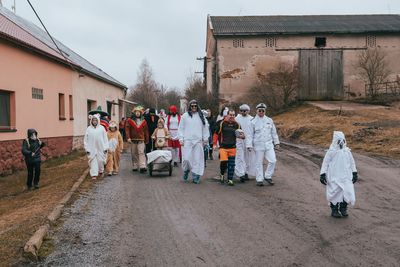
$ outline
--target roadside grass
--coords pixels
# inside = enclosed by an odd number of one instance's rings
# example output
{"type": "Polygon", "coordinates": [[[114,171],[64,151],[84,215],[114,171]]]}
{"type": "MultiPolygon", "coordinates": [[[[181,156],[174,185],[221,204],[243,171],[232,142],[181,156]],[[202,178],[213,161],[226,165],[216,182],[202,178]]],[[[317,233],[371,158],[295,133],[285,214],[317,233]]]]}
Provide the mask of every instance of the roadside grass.
{"type": "Polygon", "coordinates": [[[26,171],[20,171],[8,176],[0,177],[0,265],[8,266],[20,260],[24,244],[37,229],[42,224],[46,221],[46,217],[56,205],[64,196],[88,166],[84,151],[75,151],[68,155],[59,158],[51,159],[43,163],[39,190],[27,191],[26,186],[26,171]]]}
{"type": "Polygon", "coordinates": [[[353,151],[364,152],[371,155],[377,155],[400,159],[400,106],[396,104],[390,107],[379,109],[363,109],[347,111],[327,111],[311,105],[305,104],[274,117],[274,121],[278,129],[280,137],[295,143],[303,143],[315,145],[322,147],[328,148],[332,140],[332,135],[334,130],[344,131],[348,145],[353,151]]]}

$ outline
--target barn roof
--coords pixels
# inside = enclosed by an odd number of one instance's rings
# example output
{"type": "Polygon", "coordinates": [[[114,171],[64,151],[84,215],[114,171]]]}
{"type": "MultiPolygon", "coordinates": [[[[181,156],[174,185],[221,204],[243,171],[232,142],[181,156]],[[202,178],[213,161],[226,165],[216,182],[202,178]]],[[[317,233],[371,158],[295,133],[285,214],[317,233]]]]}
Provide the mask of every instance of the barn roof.
{"type": "Polygon", "coordinates": [[[29,21],[16,15],[12,12],[5,8],[0,6],[0,37],[6,38],[11,41],[16,42],[24,46],[35,50],[46,56],[62,62],[66,64],[70,64],[79,69],[86,74],[123,89],[127,88],[125,85],[118,81],[96,66],[88,61],[59,41],[53,38],[67,59],[62,56],[45,31],[29,21]]]}
{"type": "Polygon", "coordinates": [[[277,34],[310,34],[335,33],[339,34],[358,33],[400,33],[400,15],[306,15],[304,16],[210,16],[210,25],[215,36],[234,35],[254,35],[277,34]]]}

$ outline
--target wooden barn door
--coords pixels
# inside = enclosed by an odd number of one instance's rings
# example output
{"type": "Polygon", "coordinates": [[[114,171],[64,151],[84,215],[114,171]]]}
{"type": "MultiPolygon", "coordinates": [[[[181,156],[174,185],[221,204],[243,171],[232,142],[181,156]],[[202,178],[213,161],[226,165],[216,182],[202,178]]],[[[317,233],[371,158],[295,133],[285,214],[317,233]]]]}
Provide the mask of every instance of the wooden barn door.
{"type": "Polygon", "coordinates": [[[300,81],[299,98],[303,100],[337,100],[342,99],[344,94],[343,89],[343,74],[342,51],[334,50],[300,50],[299,55],[300,81]]]}

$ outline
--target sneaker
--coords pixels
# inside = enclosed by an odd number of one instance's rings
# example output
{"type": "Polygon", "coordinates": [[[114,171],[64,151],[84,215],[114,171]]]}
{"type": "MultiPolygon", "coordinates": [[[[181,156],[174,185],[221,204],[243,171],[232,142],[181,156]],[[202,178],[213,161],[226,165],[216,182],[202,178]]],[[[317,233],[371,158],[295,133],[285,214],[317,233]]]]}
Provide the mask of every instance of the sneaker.
{"type": "Polygon", "coordinates": [[[257,182],[256,185],[259,186],[264,186],[264,184],[261,180],[261,182],[257,182]]]}
{"type": "Polygon", "coordinates": [[[132,171],[135,172],[139,170],[137,168],[133,168],[132,171]]]}
{"type": "Polygon", "coordinates": [[[184,171],[183,178],[184,181],[187,181],[189,177],[189,171],[184,171]]]}
{"type": "Polygon", "coordinates": [[[32,186],[28,187],[27,188],[28,191],[32,191],[34,189],[31,187],[32,186]]]}
{"type": "Polygon", "coordinates": [[[112,172],[111,172],[106,175],[111,176],[112,176],[112,172]]]}
{"type": "Polygon", "coordinates": [[[114,171],[113,173],[112,171],[112,175],[118,175],[118,172],[114,171]]]}
{"type": "Polygon", "coordinates": [[[193,183],[198,184],[200,183],[200,177],[201,176],[197,175],[192,174],[193,183]]]}
{"type": "Polygon", "coordinates": [[[39,189],[39,185],[34,185],[34,189],[39,189]]]}
{"type": "Polygon", "coordinates": [[[219,176],[219,180],[221,184],[224,184],[225,178],[224,180],[224,175],[220,174],[219,176]]]}
{"type": "Polygon", "coordinates": [[[249,181],[250,180],[247,173],[244,175],[244,180],[247,181],[249,181]]]}
{"type": "Polygon", "coordinates": [[[242,177],[239,177],[241,183],[244,183],[246,181],[245,176],[240,176],[242,177]]]}
{"type": "Polygon", "coordinates": [[[228,185],[230,186],[234,186],[234,184],[233,180],[228,180],[228,185]]]}
{"type": "Polygon", "coordinates": [[[178,163],[176,162],[174,162],[174,167],[178,167],[178,163]]]}
{"type": "Polygon", "coordinates": [[[269,179],[265,178],[264,180],[270,185],[272,185],[270,186],[274,185],[274,183],[272,179],[273,178],[267,178],[269,179]]]}
{"type": "Polygon", "coordinates": [[[140,168],[139,172],[142,173],[144,173],[148,170],[145,168],[140,168]]]}

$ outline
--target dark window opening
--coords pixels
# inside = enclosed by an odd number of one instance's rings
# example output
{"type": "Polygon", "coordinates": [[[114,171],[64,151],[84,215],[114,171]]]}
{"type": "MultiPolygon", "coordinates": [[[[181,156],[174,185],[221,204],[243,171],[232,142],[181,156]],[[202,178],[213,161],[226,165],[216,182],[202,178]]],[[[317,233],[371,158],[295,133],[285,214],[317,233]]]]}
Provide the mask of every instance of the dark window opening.
{"type": "Polygon", "coordinates": [[[0,91],[0,128],[3,127],[3,128],[10,127],[11,125],[11,114],[10,103],[10,93],[5,91],[0,91]]]}
{"type": "Polygon", "coordinates": [[[316,37],[315,40],[315,47],[325,47],[326,45],[326,37],[316,37]]]}
{"type": "Polygon", "coordinates": [[[32,98],[34,99],[43,100],[43,89],[39,89],[39,88],[32,87],[32,98]]]}

